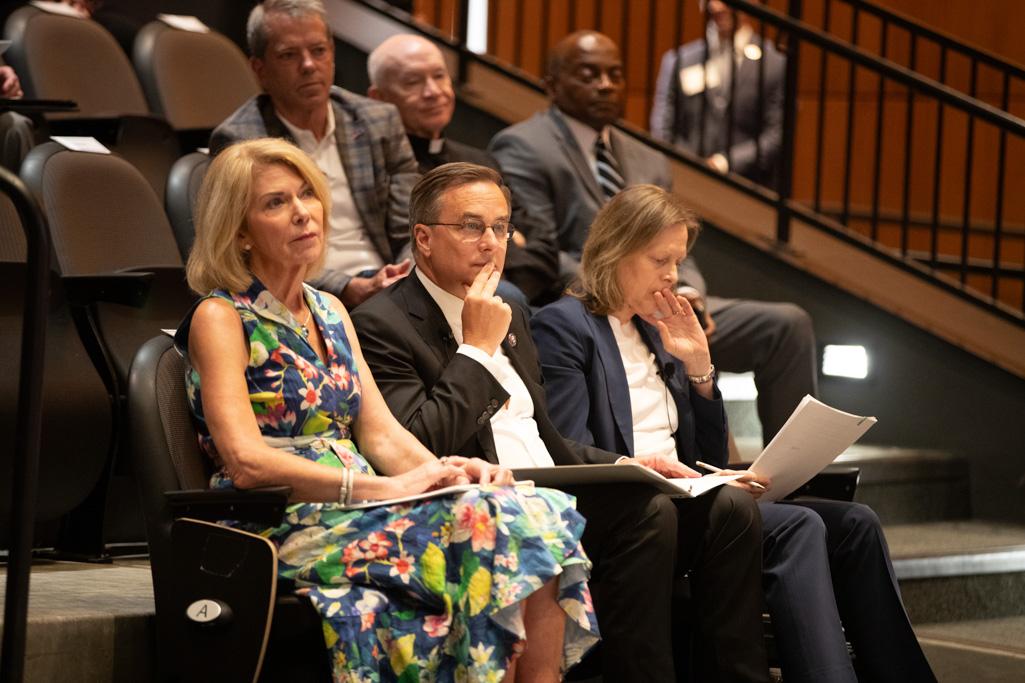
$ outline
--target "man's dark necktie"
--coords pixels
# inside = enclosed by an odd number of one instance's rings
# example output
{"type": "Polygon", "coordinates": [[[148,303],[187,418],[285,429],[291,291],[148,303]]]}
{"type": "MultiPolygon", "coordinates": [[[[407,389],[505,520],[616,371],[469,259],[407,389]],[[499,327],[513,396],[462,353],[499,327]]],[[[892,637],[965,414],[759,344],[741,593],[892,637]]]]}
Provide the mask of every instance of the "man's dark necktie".
{"type": "Polygon", "coordinates": [[[610,199],[625,187],[625,182],[620,172],[619,167],[611,151],[604,142],[603,138],[599,135],[595,144],[598,182],[606,199],[610,199]]]}

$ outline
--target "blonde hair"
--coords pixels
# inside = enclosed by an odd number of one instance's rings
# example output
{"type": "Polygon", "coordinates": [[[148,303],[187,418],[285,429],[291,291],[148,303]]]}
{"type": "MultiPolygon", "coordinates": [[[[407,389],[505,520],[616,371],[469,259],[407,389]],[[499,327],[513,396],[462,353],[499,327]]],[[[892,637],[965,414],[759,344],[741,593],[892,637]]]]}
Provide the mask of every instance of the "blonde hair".
{"type": "Polygon", "coordinates": [[[597,213],[591,225],[583,249],[578,278],[569,289],[570,294],[582,300],[587,308],[594,314],[605,315],[620,308],[623,303],[623,293],[618,281],[618,266],[623,259],[646,246],[666,227],[682,224],[688,229],[687,250],[691,248],[699,231],[699,223],[695,215],[677,197],[660,187],[648,184],[629,186],[617,194],[597,213]]]}
{"type": "MultiPolygon", "coordinates": [[[[275,137],[244,141],[227,147],[212,162],[199,191],[194,217],[196,237],[186,265],[186,275],[189,286],[202,296],[217,288],[241,293],[253,283],[246,256],[239,245],[238,234],[244,227],[252,196],[252,189],[255,171],[263,167],[278,164],[288,167],[308,183],[323,207],[323,243],[326,244],[329,230],[330,190],[324,174],[307,155],[290,142],[275,137]]],[[[320,271],[325,258],[326,248],[318,260],[307,269],[306,279],[320,271]]]]}

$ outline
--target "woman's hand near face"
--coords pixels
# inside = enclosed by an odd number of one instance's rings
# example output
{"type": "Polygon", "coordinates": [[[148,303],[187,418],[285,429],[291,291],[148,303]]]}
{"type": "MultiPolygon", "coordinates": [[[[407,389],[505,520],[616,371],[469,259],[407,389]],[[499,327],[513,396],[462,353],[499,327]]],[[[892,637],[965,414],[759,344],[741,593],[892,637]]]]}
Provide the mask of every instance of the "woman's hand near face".
{"type": "Polygon", "coordinates": [[[697,375],[708,373],[711,363],[710,354],[706,336],[688,300],[667,288],[654,294],[656,309],[656,316],[645,316],[645,320],[658,328],[663,346],[670,354],[684,363],[688,374],[697,375]]]}

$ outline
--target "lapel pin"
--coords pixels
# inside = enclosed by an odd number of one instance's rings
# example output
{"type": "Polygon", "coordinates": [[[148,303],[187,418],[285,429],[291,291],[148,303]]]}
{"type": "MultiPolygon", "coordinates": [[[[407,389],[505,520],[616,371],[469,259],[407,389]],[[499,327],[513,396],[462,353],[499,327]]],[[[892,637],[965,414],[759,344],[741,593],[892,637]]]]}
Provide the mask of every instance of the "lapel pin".
{"type": "Polygon", "coordinates": [[[507,336],[507,340],[510,346],[514,348],[517,346],[517,336],[513,333],[509,333],[507,336]]]}

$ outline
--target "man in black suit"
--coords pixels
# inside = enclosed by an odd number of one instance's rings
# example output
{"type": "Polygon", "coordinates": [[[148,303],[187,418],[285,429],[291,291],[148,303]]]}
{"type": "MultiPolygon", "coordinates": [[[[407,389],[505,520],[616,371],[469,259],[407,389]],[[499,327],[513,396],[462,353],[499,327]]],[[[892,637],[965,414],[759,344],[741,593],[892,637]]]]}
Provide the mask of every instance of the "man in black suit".
{"type": "MultiPolygon", "coordinates": [[[[509,194],[497,172],[482,166],[455,162],[426,173],[412,192],[410,206],[411,236],[416,267],[409,277],[364,303],[351,314],[366,359],[389,406],[399,421],[434,452],[476,457],[513,467],[617,462],[617,455],[562,438],[547,417],[537,355],[522,309],[511,307],[494,295],[505,260],[507,242],[511,236],[509,194]]],[[[674,580],[684,571],[691,570],[696,643],[691,657],[695,681],[766,681],[767,673],[760,624],[760,519],[749,496],[731,486],[678,505],[648,486],[610,485],[570,487],[587,522],[583,543],[594,565],[592,589],[603,640],[603,676],[610,681],[674,681],[674,657],[687,649],[674,645],[671,633],[671,602],[674,580]]],[[[628,459],[673,477],[691,473],[678,462],[659,458],[628,459]]]]}
{"type": "MultiPolygon", "coordinates": [[[[449,162],[468,162],[499,170],[498,162],[486,151],[444,136],[453,116],[456,100],[448,67],[440,50],[433,42],[414,34],[398,34],[387,39],[371,52],[368,58],[368,74],[371,85],[367,93],[371,97],[397,106],[421,174],[449,162]]],[[[532,218],[524,205],[514,199],[512,206],[512,222],[516,229],[509,243],[503,278],[521,291],[523,303],[536,301],[541,296],[551,291],[558,275],[558,247],[554,232],[543,222],[532,218]]],[[[501,287],[498,293],[509,300],[511,292],[501,287]]]]}

